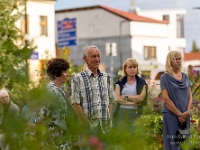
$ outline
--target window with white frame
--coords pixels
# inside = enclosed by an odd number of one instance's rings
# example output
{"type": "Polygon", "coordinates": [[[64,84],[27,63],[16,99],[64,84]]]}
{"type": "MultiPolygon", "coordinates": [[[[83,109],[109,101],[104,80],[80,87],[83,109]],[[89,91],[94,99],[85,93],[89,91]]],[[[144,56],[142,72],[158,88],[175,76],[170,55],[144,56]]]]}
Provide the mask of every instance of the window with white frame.
{"type": "Polygon", "coordinates": [[[21,30],[24,35],[26,31],[26,34],[29,34],[29,15],[25,14],[27,15],[23,15],[20,20],[20,30],[21,30]]]}
{"type": "Polygon", "coordinates": [[[115,42],[111,43],[106,43],[105,48],[106,52],[106,56],[117,56],[117,47],[116,49],[117,46],[115,42]]]}
{"type": "Polygon", "coordinates": [[[48,33],[48,27],[47,20],[47,16],[40,16],[40,35],[46,35],[47,37],[48,33]]]}
{"type": "Polygon", "coordinates": [[[154,46],[144,46],[144,59],[147,60],[156,60],[156,47],[154,46]]]}
{"type": "Polygon", "coordinates": [[[169,22],[169,15],[163,15],[163,20],[165,20],[169,22]]]}
{"type": "Polygon", "coordinates": [[[25,35],[28,34],[29,34],[29,15],[25,14],[27,15],[23,15],[20,20],[20,29],[23,35],[22,39],[21,40],[21,44],[24,45],[25,43],[25,35]]]}
{"type": "Polygon", "coordinates": [[[177,17],[177,37],[180,38],[184,38],[184,15],[178,14],[177,17]]]}

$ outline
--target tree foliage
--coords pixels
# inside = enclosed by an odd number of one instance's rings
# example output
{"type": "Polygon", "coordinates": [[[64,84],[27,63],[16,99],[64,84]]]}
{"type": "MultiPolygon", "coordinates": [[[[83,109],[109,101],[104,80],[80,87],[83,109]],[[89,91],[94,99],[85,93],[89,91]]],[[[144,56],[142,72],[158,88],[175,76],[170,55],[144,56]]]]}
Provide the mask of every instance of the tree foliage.
{"type": "MultiPolygon", "coordinates": [[[[20,31],[16,26],[16,21],[20,19],[23,14],[24,16],[24,10],[20,11],[19,6],[23,7],[26,1],[22,0],[0,0],[0,88],[6,87],[10,90],[13,95],[12,100],[21,99],[29,100],[28,109],[22,113],[18,121],[15,122],[11,119],[8,127],[10,132],[7,133],[9,138],[15,133],[19,136],[19,140],[20,140],[18,148],[13,146],[17,143],[16,142],[9,139],[11,147],[11,149],[19,150],[24,149],[32,150],[39,149],[45,150],[46,149],[51,150],[55,149],[50,141],[48,143],[49,132],[44,124],[37,123],[34,127],[27,126],[30,120],[29,120],[36,110],[42,106],[46,102],[51,100],[52,98],[45,89],[42,85],[44,85],[49,81],[46,75],[46,71],[45,66],[46,62],[50,57],[43,61],[42,65],[42,69],[40,85],[31,89],[29,88],[31,83],[28,78],[28,73],[27,60],[30,56],[34,48],[31,47],[31,45],[18,45],[18,40],[21,39],[22,35],[20,31]]],[[[127,132],[126,128],[121,128],[121,130],[117,131],[114,128],[111,132],[107,137],[110,142],[107,148],[108,150],[117,149],[134,149],[138,150],[149,149],[162,149],[162,128],[161,115],[157,114],[153,114],[149,111],[149,115],[145,114],[139,119],[136,122],[133,126],[137,126],[137,130],[133,130],[133,135],[127,132]]],[[[64,87],[64,91],[69,91],[70,83],[71,79],[75,73],[81,71],[80,67],[76,66],[75,67],[71,61],[70,66],[68,71],[69,77],[64,87]]],[[[82,145],[90,146],[89,139],[87,136],[85,141],[83,136],[83,139],[77,144],[82,145]]],[[[66,55],[64,49],[61,57],[69,61],[69,55],[66,55]]],[[[192,49],[197,49],[196,43],[194,41],[194,48],[192,49]]],[[[74,124],[74,130],[77,124],[74,124]]],[[[99,142],[98,139],[93,138],[95,140],[99,142]]],[[[82,132],[85,131],[84,127],[82,132]]],[[[69,112],[69,116],[71,115],[69,112]]]]}
{"type": "Polygon", "coordinates": [[[199,52],[200,50],[197,46],[196,42],[194,41],[193,40],[192,48],[192,52],[199,52]]]}
{"type": "Polygon", "coordinates": [[[21,98],[19,92],[25,92],[28,88],[29,84],[28,77],[28,69],[27,60],[30,56],[33,50],[29,45],[19,45],[19,39],[21,39],[22,35],[21,31],[16,27],[16,23],[24,14],[24,9],[20,9],[25,7],[25,2],[27,1],[21,0],[0,0],[0,54],[0,88],[6,87],[7,88],[11,91],[16,98],[21,98]]]}

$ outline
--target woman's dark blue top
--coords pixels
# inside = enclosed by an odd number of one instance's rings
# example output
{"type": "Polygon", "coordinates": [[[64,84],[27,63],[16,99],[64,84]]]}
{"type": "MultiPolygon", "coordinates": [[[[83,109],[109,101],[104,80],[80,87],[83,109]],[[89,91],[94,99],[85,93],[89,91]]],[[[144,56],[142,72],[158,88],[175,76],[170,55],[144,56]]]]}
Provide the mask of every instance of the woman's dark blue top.
{"type": "MultiPolygon", "coordinates": [[[[188,102],[189,96],[189,90],[188,90],[191,85],[189,80],[186,74],[182,73],[182,79],[180,80],[175,79],[175,78],[170,75],[166,73],[161,76],[160,81],[161,90],[167,89],[166,90],[168,91],[169,97],[175,105],[179,110],[181,112],[185,112],[187,109],[188,102]]],[[[164,103],[163,112],[166,113],[171,113],[165,105],[164,103]]]]}

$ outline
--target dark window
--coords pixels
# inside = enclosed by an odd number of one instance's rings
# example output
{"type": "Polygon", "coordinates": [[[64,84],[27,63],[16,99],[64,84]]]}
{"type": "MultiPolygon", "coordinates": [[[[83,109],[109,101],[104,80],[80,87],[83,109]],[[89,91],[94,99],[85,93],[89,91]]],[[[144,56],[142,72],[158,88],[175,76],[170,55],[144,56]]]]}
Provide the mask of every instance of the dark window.
{"type": "Polygon", "coordinates": [[[48,35],[47,28],[47,16],[40,16],[40,35],[46,35],[47,36],[48,35]]]}
{"type": "Polygon", "coordinates": [[[177,15],[177,37],[180,38],[184,38],[184,15],[177,15]]]}
{"type": "Polygon", "coordinates": [[[20,24],[20,28],[23,34],[26,34],[24,33],[27,32],[27,34],[29,34],[29,14],[28,16],[27,14],[25,18],[25,14],[24,16],[21,17],[20,24]],[[27,26],[27,31],[24,30],[26,30],[26,29],[27,26]],[[26,26],[25,27],[25,25],[26,25],[26,26]]]}
{"type": "Polygon", "coordinates": [[[160,72],[156,75],[155,80],[160,80],[161,75],[165,73],[164,72],[160,72]]]}
{"type": "Polygon", "coordinates": [[[163,20],[165,20],[169,22],[169,15],[163,15],[163,20]]]}
{"type": "Polygon", "coordinates": [[[23,16],[21,17],[20,22],[20,29],[23,35],[22,39],[21,40],[21,44],[24,45],[25,43],[25,35],[28,34],[29,34],[29,15],[24,16],[26,15],[23,16]]]}
{"type": "Polygon", "coordinates": [[[144,46],[144,59],[147,60],[156,60],[156,47],[150,46],[144,46]]]}

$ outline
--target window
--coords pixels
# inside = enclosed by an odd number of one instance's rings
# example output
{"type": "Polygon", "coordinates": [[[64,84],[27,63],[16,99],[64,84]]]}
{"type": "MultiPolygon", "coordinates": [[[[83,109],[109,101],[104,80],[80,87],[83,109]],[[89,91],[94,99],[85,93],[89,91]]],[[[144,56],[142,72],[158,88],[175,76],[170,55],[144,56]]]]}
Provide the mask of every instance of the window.
{"type": "Polygon", "coordinates": [[[156,60],[156,47],[150,46],[144,46],[144,59],[147,60],[156,60]]]}
{"type": "Polygon", "coordinates": [[[47,16],[40,16],[40,35],[46,35],[47,36],[48,35],[47,28],[47,16]]]}
{"type": "Polygon", "coordinates": [[[180,38],[184,38],[184,15],[177,15],[177,37],[180,38]]]}
{"type": "Polygon", "coordinates": [[[116,45],[117,47],[116,43],[106,43],[105,48],[106,52],[106,56],[117,56],[117,52],[116,45]]]}
{"type": "Polygon", "coordinates": [[[25,43],[25,34],[29,34],[29,15],[25,14],[27,15],[22,16],[20,20],[20,29],[23,35],[23,38],[21,40],[21,44],[24,45],[25,43]]]}
{"type": "Polygon", "coordinates": [[[163,20],[165,20],[169,22],[169,15],[163,15],[163,20]]]}
{"type": "Polygon", "coordinates": [[[27,33],[28,35],[29,33],[29,15],[26,15],[26,18],[25,15],[21,17],[20,24],[20,28],[23,34],[27,33]],[[26,28],[27,26],[27,30],[26,28]],[[27,23],[27,24],[26,25],[26,23],[27,23]]]}

